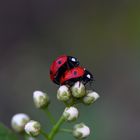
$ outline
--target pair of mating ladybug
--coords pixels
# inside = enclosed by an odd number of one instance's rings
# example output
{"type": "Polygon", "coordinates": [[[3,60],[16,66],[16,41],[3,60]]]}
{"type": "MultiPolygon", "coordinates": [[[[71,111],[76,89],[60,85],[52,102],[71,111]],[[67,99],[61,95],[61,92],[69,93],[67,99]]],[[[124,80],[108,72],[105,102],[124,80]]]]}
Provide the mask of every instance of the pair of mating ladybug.
{"type": "Polygon", "coordinates": [[[63,85],[66,84],[70,86],[74,84],[76,81],[80,81],[84,83],[82,84],[85,84],[91,81],[93,81],[93,77],[91,73],[87,70],[84,68],[80,66],[79,67],[79,62],[77,58],[71,56],[63,55],[61,56],[60,56],[55,60],[53,62],[50,68],[50,77],[53,82],[59,85],[63,85]]]}

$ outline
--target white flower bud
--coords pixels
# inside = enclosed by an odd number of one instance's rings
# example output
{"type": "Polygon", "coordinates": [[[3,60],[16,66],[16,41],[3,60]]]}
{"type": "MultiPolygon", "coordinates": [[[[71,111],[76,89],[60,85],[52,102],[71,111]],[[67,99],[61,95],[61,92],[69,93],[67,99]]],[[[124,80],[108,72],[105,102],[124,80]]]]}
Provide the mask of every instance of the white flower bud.
{"type": "Polygon", "coordinates": [[[79,98],[85,96],[86,92],[84,84],[81,82],[77,81],[72,87],[71,89],[72,93],[73,96],[77,98],[79,98]]]}
{"type": "Polygon", "coordinates": [[[82,139],[88,137],[90,134],[90,128],[83,123],[79,123],[81,124],[76,124],[73,129],[73,136],[79,139],[82,139]]]}
{"type": "Polygon", "coordinates": [[[68,101],[70,99],[71,95],[70,91],[68,87],[64,85],[63,85],[61,86],[60,86],[57,92],[57,99],[61,101],[68,101]]]}
{"type": "Polygon", "coordinates": [[[77,119],[79,114],[78,110],[76,109],[78,108],[72,107],[66,107],[63,113],[64,118],[68,121],[73,121],[77,119]]]}
{"type": "Polygon", "coordinates": [[[87,90],[87,94],[84,98],[83,96],[83,103],[84,103],[88,105],[92,104],[94,102],[100,97],[99,94],[94,91],[90,90],[87,90]]]}
{"type": "Polygon", "coordinates": [[[29,116],[23,113],[18,113],[20,114],[16,114],[12,117],[11,121],[11,125],[13,129],[17,132],[21,132],[24,131],[24,127],[26,123],[30,120],[29,116]]]}
{"type": "Polygon", "coordinates": [[[33,136],[34,137],[39,135],[41,130],[41,126],[39,122],[32,120],[30,121],[26,124],[24,130],[25,128],[25,132],[31,136],[33,136]]]}
{"type": "Polygon", "coordinates": [[[50,102],[49,96],[45,93],[41,91],[34,91],[33,95],[33,99],[34,103],[37,108],[44,108],[48,106],[50,102]]]}

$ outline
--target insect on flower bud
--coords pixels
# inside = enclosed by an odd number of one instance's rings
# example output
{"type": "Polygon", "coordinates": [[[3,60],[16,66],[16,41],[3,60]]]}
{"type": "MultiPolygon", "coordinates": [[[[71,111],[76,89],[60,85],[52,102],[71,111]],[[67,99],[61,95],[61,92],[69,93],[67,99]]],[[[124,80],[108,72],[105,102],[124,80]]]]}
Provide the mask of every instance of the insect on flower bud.
{"type": "Polygon", "coordinates": [[[16,114],[12,117],[11,121],[11,125],[13,129],[17,132],[21,132],[24,131],[24,127],[26,123],[30,121],[30,120],[29,116],[23,113],[18,113],[20,114],[16,114]]]}
{"type": "Polygon", "coordinates": [[[63,85],[61,86],[60,86],[57,92],[57,99],[61,101],[68,101],[70,99],[71,95],[70,91],[68,87],[64,85],[63,85]]]}
{"type": "Polygon", "coordinates": [[[73,135],[75,138],[82,139],[88,137],[90,135],[90,131],[89,127],[84,124],[85,123],[79,123],[81,124],[76,124],[73,129],[73,135]]]}
{"type": "Polygon", "coordinates": [[[78,81],[79,82],[77,82],[73,85],[71,89],[72,93],[73,96],[77,98],[79,98],[85,96],[86,92],[85,87],[83,83],[78,81]]]}
{"type": "Polygon", "coordinates": [[[33,95],[33,99],[34,103],[37,108],[44,108],[48,106],[50,102],[49,96],[45,93],[41,91],[34,91],[33,95]]]}
{"type": "Polygon", "coordinates": [[[76,109],[78,108],[72,107],[66,107],[63,113],[63,115],[65,119],[65,120],[69,121],[73,121],[77,119],[79,114],[78,110],[76,109]]]}
{"type": "Polygon", "coordinates": [[[28,122],[25,126],[25,128],[24,128],[26,133],[33,137],[38,136],[39,135],[41,130],[41,126],[39,122],[32,120],[28,122]]]}
{"type": "Polygon", "coordinates": [[[90,90],[87,90],[87,94],[84,98],[83,96],[83,103],[89,105],[96,101],[100,96],[99,95],[99,94],[94,91],[90,90]]]}

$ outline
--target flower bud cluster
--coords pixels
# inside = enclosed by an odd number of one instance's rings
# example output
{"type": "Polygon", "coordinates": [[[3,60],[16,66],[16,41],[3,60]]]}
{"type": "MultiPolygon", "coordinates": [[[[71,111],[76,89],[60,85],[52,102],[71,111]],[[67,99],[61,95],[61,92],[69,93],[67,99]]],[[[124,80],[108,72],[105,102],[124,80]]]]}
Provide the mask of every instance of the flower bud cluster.
{"type": "Polygon", "coordinates": [[[11,125],[13,129],[17,132],[23,132],[24,131],[24,127],[26,124],[27,123],[31,120],[30,119],[28,115],[23,113],[17,113],[19,114],[15,114],[12,118],[11,121],[11,125]]]}
{"type": "MultiPolygon", "coordinates": [[[[86,89],[85,85],[81,82],[77,81],[72,87],[68,87],[67,85],[61,85],[57,91],[57,99],[65,103],[67,106],[64,110],[63,114],[62,115],[62,119],[65,121],[74,121],[79,117],[79,113],[78,109],[74,106],[75,104],[79,103],[79,101],[87,105],[89,105],[93,103],[99,98],[99,94],[94,91],[90,90],[86,90],[86,89]]],[[[13,116],[11,121],[11,125],[14,130],[19,133],[25,131],[30,137],[30,139],[33,139],[41,133],[42,133],[41,126],[41,125],[38,121],[32,120],[30,118],[27,114],[21,113],[20,113],[13,116]]],[[[49,96],[45,93],[41,91],[34,91],[33,94],[33,101],[36,108],[41,109],[47,108],[50,102],[49,96]]],[[[72,132],[73,136],[78,139],[83,139],[90,135],[90,128],[83,123],[78,124],[74,125],[72,132]]],[[[54,127],[52,130],[58,131],[60,129],[56,129],[57,126],[58,128],[58,124],[61,124],[61,120],[60,123],[58,120],[58,122],[54,127]]]]}
{"type": "MultiPolygon", "coordinates": [[[[39,122],[32,120],[30,120],[30,118],[27,114],[21,113],[14,115],[11,120],[11,125],[14,131],[15,130],[17,132],[21,132],[25,131],[27,134],[31,136],[31,137],[28,138],[32,139],[34,139],[32,138],[38,136],[41,132],[41,124],[39,122]]],[[[45,93],[41,91],[34,91],[33,94],[33,101],[35,105],[36,108],[43,109],[47,107],[48,107],[48,106],[50,102],[49,96],[45,93]]]]}
{"type": "MultiPolygon", "coordinates": [[[[15,131],[19,133],[24,131],[31,136],[33,136],[34,137],[39,135],[40,134],[41,126],[39,122],[31,120],[30,119],[28,115],[23,113],[18,113],[20,114],[16,114],[12,117],[11,121],[11,125],[14,131],[15,131]]],[[[31,138],[33,137],[29,137],[31,138]]]]}
{"type": "Polygon", "coordinates": [[[81,82],[77,81],[72,87],[69,87],[65,85],[60,86],[57,92],[57,99],[66,103],[66,102],[69,103],[70,101],[70,104],[72,99],[73,101],[73,99],[77,101],[77,102],[80,101],[84,103],[85,104],[89,105],[93,103],[99,98],[99,94],[94,91],[90,90],[86,90],[86,89],[85,85],[81,82]]]}
{"type": "MultiPolygon", "coordinates": [[[[57,92],[57,99],[65,103],[69,106],[67,107],[66,107],[63,113],[63,116],[66,121],[73,121],[77,119],[79,115],[79,111],[78,110],[74,105],[80,101],[81,102],[87,105],[89,105],[93,103],[99,98],[99,94],[94,91],[90,90],[86,90],[86,89],[85,85],[81,82],[77,81],[72,87],[67,87],[69,86],[65,85],[60,86],[57,92]]],[[[74,137],[78,139],[83,139],[89,136],[90,134],[90,128],[83,123],[80,123],[75,125],[72,132],[74,137]]]]}

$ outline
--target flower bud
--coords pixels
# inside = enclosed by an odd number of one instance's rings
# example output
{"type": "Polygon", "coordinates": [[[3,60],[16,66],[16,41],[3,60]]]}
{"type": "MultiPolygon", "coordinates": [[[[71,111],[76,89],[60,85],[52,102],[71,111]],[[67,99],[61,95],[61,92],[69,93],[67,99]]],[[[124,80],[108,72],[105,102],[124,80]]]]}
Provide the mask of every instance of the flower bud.
{"type": "Polygon", "coordinates": [[[89,127],[84,124],[85,123],[79,123],[81,124],[76,124],[73,129],[73,135],[75,138],[82,139],[88,137],[90,135],[90,131],[89,127]]]}
{"type": "Polygon", "coordinates": [[[70,99],[71,95],[71,94],[68,87],[64,85],[63,85],[61,86],[60,86],[57,92],[57,99],[61,101],[68,101],[70,99]]]}
{"type": "Polygon", "coordinates": [[[30,121],[26,124],[24,130],[25,128],[25,132],[31,136],[33,136],[34,137],[39,135],[41,130],[41,126],[39,122],[32,120],[30,121]]]}
{"type": "Polygon", "coordinates": [[[71,91],[72,91],[72,95],[77,98],[83,97],[86,93],[85,87],[83,83],[78,81],[72,86],[71,91]]]}
{"type": "Polygon", "coordinates": [[[41,91],[34,91],[33,95],[33,99],[34,103],[37,108],[44,108],[48,106],[50,102],[49,96],[45,93],[41,91]]]}
{"type": "Polygon", "coordinates": [[[84,98],[83,96],[83,103],[84,103],[88,105],[92,104],[94,102],[100,97],[99,94],[94,91],[90,90],[87,90],[87,94],[84,98]]]}
{"type": "Polygon", "coordinates": [[[27,122],[31,120],[30,119],[29,116],[23,113],[18,113],[20,114],[16,114],[12,117],[11,121],[11,125],[13,129],[17,132],[21,132],[24,131],[24,127],[27,122]]]}
{"type": "Polygon", "coordinates": [[[78,117],[79,113],[77,109],[78,108],[72,107],[66,107],[63,113],[63,115],[65,119],[65,120],[72,121],[76,120],[78,117]]]}

